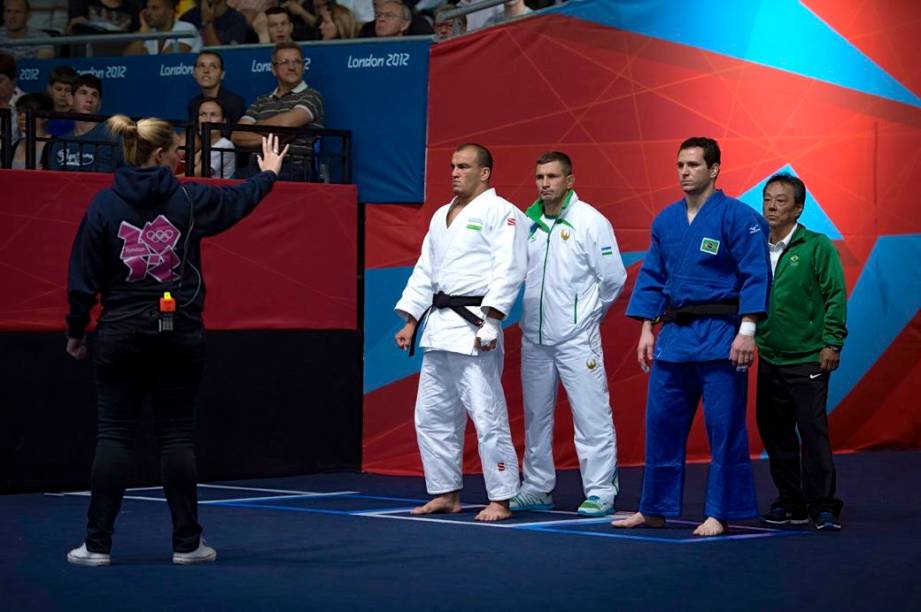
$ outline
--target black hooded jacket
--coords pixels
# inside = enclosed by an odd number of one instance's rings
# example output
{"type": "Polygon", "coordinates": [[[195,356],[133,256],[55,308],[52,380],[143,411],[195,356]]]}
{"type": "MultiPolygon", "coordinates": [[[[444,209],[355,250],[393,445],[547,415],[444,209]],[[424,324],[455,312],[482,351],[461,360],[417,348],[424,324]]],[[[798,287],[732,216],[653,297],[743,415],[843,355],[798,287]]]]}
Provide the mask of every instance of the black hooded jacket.
{"type": "Polygon", "coordinates": [[[183,187],[167,167],[145,168],[125,167],[117,169],[113,186],[100,191],[92,201],[81,222],[70,255],[68,281],[69,313],[66,318],[69,338],[82,338],[98,294],[102,304],[101,322],[137,320],[139,327],[158,317],[159,299],[165,291],[170,291],[177,302],[177,318],[201,322],[205,291],[200,252],[201,239],[224,231],[248,215],[270,191],[276,178],[273,172],[261,172],[240,185],[226,188],[186,182],[183,187]]]}

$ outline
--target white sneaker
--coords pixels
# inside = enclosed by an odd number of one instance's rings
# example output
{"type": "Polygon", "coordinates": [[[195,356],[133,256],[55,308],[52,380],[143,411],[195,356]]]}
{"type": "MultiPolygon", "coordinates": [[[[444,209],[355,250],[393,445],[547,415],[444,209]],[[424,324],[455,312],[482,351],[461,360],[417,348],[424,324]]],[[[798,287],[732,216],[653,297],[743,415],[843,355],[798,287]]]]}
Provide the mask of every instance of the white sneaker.
{"type": "Polygon", "coordinates": [[[111,559],[110,554],[92,552],[88,551],[84,542],[81,546],[70,551],[67,555],[67,561],[72,564],[87,566],[102,566],[111,564],[111,559]]]}
{"type": "Polygon", "coordinates": [[[514,512],[517,511],[546,511],[551,510],[555,507],[551,493],[521,493],[510,500],[510,510],[514,512]]]}
{"type": "Polygon", "coordinates": [[[174,552],[172,558],[172,563],[177,564],[186,565],[190,564],[207,563],[215,561],[217,557],[216,550],[211,547],[206,545],[202,538],[198,547],[193,551],[184,553],[178,552],[174,552]]]}
{"type": "Polygon", "coordinates": [[[582,516],[593,517],[597,517],[606,516],[614,513],[614,507],[613,500],[602,500],[599,496],[591,495],[577,508],[577,513],[582,516]]]}

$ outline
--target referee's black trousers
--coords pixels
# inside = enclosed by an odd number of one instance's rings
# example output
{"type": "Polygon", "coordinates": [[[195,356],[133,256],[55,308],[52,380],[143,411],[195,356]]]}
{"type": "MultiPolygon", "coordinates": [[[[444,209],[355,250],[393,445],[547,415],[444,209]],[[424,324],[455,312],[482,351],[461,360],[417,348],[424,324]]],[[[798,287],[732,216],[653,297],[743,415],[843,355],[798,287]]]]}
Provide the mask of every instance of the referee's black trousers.
{"type": "Polygon", "coordinates": [[[782,506],[788,511],[796,513],[805,511],[814,517],[818,512],[829,511],[838,516],[843,505],[842,501],[836,498],[836,475],[829,435],[826,407],[828,392],[829,373],[821,371],[818,363],[790,365],[774,365],[760,358],[758,369],[757,402],[756,415],[759,432],[769,457],[771,476],[780,493],[773,504],[782,506]]]}
{"type": "Polygon", "coordinates": [[[93,552],[110,553],[115,522],[133,466],[136,426],[146,401],[151,402],[160,456],[162,481],[173,524],[172,543],[174,552],[189,552],[197,548],[202,531],[198,522],[197,491],[197,467],[194,447],[195,401],[203,369],[204,337],[201,326],[164,333],[125,324],[103,324],[99,330],[95,360],[98,402],[98,427],[97,444],[91,477],[91,492],[86,541],[87,549],[93,552]]]}

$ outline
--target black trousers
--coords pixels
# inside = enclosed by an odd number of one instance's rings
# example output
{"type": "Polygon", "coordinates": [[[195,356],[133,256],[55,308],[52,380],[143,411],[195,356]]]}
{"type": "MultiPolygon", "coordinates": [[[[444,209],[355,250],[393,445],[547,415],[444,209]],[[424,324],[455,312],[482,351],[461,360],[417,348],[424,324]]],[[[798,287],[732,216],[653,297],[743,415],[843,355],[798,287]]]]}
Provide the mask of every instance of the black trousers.
{"type": "Polygon", "coordinates": [[[759,360],[756,415],[759,432],[769,457],[771,476],[780,493],[774,503],[792,512],[807,511],[813,516],[822,511],[830,511],[837,517],[844,503],[835,497],[836,487],[836,474],[829,437],[826,407],[827,401],[829,374],[821,371],[818,363],[781,366],[771,364],[763,360],[759,360]]]}
{"type": "Polygon", "coordinates": [[[197,468],[194,448],[195,400],[203,370],[204,336],[201,325],[166,333],[122,323],[103,324],[99,330],[95,363],[98,401],[98,430],[96,451],[92,469],[86,545],[91,552],[110,553],[114,526],[133,465],[133,450],[137,423],[146,399],[151,401],[160,455],[162,480],[173,523],[172,547],[175,552],[189,552],[197,548],[202,530],[197,519],[197,468]]]}

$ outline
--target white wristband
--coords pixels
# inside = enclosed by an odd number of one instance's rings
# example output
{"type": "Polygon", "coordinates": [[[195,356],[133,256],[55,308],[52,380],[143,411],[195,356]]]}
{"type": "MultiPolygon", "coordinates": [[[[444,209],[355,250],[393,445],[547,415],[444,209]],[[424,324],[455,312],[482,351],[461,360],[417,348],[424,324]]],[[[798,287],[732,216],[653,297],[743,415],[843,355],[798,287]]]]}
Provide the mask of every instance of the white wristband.
{"type": "Polygon", "coordinates": [[[742,321],[738,333],[745,336],[755,336],[756,330],[756,323],[751,321],[742,321]]]}

